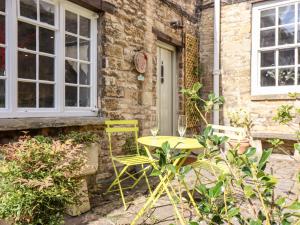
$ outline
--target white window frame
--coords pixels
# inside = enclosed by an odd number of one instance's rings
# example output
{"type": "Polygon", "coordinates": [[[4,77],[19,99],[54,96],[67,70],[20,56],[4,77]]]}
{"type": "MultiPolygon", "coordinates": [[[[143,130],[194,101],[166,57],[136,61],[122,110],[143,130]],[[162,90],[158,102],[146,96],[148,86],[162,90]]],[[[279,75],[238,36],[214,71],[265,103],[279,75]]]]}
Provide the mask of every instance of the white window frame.
{"type": "MultiPolygon", "coordinates": [[[[18,96],[17,92],[18,78],[17,76],[18,44],[17,26],[18,20],[23,20],[29,23],[34,22],[36,25],[36,21],[20,16],[19,9],[19,0],[6,0],[6,27],[6,72],[7,76],[6,89],[6,108],[0,108],[0,118],[15,118],[38,117],[68,117],[72,116],[76,117],[87,116],[97,116],[99,108],[97,102],[97,21],[98,15],[93,12],[66,0],[43,0],[55,4],[56,9],[55,24],[54,28],[55,30],[55,81],[55,108],[18,108],[17,105],[18,96]],[[68,10],[85,17],[91,19],[90,56],[91,61],[90,76],[91,92],[90,107],[65,107],[65,92],[64,88],[65,82],[65,29],[65,10],[68,10]]],[[[41,22],[38,25],[42,27],[46,25],[41,22]]],[[[48,27],[52,25],[47,25],[48,27]]]]}
{"type": "MultiPolygon", "coordinates": [[[[275,1],[268,1],[260,3],[254,4],[252,10],[252,54],[251,61],[252,59],[251,68],[251,96],[266,95],[274,95],[287,94],[291,92],[300,92],[300,85],[278,86],[261,87],[260,82],[260,78],[261,74],[260,69],[260,56],[259,51],[264,50],[271,50],[293,48],[300,47],[300,43],[293,44],[277,45],[273,47],[268,47],[260,48],[260,11],[270,9],[280,6],[295,4],[295,20],[294,24],[295,28],[295,33],[294,37],[297,42],[298,35],[298,20],[297,22],[298,11],[297,4],[300,4],[300,0],[277,0],[275,1]]],[[[278,44],[278,13],[276,13],[275,24],[275,36],[276,44],[278,44]]],[[[299,62],[298,61],[298,48],[295,52],[295,63],[299,62]]],[[[299,64],[296,68],[295,72],[296,78],[297,76],[299,64]]],[[[279,68],[277,63],[276,70],[279,68]]],[[[275,53],[278,54],[278,51],[275,53]]],[[[275,58],[278,59],[278,56],[275,58]]]]}

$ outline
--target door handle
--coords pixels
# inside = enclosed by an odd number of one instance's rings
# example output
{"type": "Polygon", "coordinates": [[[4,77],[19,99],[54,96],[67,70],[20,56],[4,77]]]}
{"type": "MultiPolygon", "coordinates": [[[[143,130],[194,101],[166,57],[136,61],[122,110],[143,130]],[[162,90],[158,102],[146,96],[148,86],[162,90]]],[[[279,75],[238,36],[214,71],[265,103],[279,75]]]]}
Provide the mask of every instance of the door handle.
{"type": "Polygon", "coordinates": [[[164,67],[163,62],[162,60],[161,69],[161,82],[163,85],[164,81],[164,67]]]}

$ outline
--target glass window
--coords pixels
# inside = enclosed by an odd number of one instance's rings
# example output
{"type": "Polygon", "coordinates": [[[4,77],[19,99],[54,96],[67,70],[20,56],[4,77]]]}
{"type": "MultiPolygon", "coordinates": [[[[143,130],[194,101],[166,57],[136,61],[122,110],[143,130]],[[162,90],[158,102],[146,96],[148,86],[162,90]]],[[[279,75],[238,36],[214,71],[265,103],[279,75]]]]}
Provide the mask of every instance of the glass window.
{"type": "Polygon", "coordinates": [[[96,31],[92,32],[92,28],[96,30],[94,13],[80,7],[73,3],[69,4],[66,0],[0,0],[0,118],[7,117],[63,116],[67,115],[96,116],[95,110],[91,108],[97,106],[95,97],[96,89],[95,75],[96,60],[91,57],[97,49],[91,47],[96,45],[96,31]],[[8,46],[13,38],[17,39],[16,46],[8,46]],[[9,15],[15,15],[17,11],[17,19],[9,15]],[[57,15],[66,15],[63,19],[57,15]],[[8,98],[13,94],[16,98],[8,98]],[[15,56],[13,60],[9,59],[15,56]]]}
{"type": "Polygon", "coordinates": [[[253,11],[253,16],[259,17],[258,23],[254,25],[253,30],[258,33],[259,38],[253,36],[253,47],[254,57],[258,57],[251,60],[257,61],[256,68],[252,68],[253,82],[253,93],[264,94],[278,94],[296,90],[295,88],[300,88],[300,47],[298,43],[300,43],[300,0],[294,0],[281,4],[270,3],[266,2],[265,6],[256,7],[254,4],[253,11]]]}
{"type": "Polygon", "coordinates": [[[90,19],[84,17],[74,13],[66,11],[66,25],[65,46],[65,75],[66,90],[65,97],[65,105],[69,107],[90,107],[91,95],[90,72],[91,60],[90,53],[91,55],[90,48],[91,43],[90,36],[90,29],[91,23],[90,19]]]}

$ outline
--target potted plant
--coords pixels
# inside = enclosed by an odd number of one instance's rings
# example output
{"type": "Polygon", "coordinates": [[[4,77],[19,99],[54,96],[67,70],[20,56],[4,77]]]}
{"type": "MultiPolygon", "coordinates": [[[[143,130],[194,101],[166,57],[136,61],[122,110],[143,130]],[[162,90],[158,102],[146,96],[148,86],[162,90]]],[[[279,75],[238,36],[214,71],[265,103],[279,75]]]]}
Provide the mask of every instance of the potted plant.
{"type": "Polygon", "coordinates": [[[241,137],[236,139],[231,138],[228,143],[232,149],[237,149],[239,155],[245,153],[250,146],[250,130],[253,124],[250,115],[251,114],[244,109],[237,109],[239,110],[234,110],[228,113],[228,117],[230,121],[230,125],[234,127],[243,128],[244,128],[245,132],[241,137]]]}
{"type": "Polygon", "coordinates": [[[89,200],[87,183],[86,181],[86,177],[92,175],[96,173],[98,169],[99,151],[100,146],[99,143],[99,137],[95,134],[91,132],[84,132],[70,131],[72,132],[59,136],[59,140],[71,140],[74,144],[78,144],[82,145],[83,152],[82,152],[85,159],[85,164],[81,168],[80,172],[75,177],[82,180],[80,191],[79,190],[80,196],[80,200],[78,203],[72,204],[68,206],[66,211],[69,215],[73,216],[77,216],[90,210],[91,208],[89,200]]]}

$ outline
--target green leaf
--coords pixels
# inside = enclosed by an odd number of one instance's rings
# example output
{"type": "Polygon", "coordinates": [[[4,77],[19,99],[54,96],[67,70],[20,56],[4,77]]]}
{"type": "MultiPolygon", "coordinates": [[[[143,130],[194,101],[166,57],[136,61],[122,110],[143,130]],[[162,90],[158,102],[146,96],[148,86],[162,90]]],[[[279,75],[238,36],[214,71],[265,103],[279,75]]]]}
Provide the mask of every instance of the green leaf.
{"type": "Polygon", "coordinates": [[[252,173],[250,168],[248,166],[244,166],[242,169],[242,170],[246,175],[251,176],[252,173]]]}
{"type": "Polygon", "coordinates": [[[223,182],[219,181],[215,186],[210,189],[209,190],[209,195],[211,198],[215,198],[219,196],[221,194],[223,185],[223,182]]]}
{"type": "Polygon", "coordinates": [[[300,155],[300,143],[295,143],[294,145],[294,149],[299,152],[300,155]]]}
{"type": "Polygon", "coordinates": [[[156,169],[153,169],[150,175],[151,176],[160,176],[161,175],[161,171],[156,169]]]}
{"type": "Polygon", "coordinates": [[[192,167],[189,165],[182,167],[180,171],[182,175],[186,175],[187,173],[191,171],[192,167]]]}
{"type": "Polygon", "coordinates": [[[283,219],[281,223],[283,225],[291,225],[293,224],[286,219],[283,219]]]}
{"type": "Polygon", "coordinates": [[[194,84],[192,88],[194,92],[198,92],[202,87],[203,85],[201,83],[198,82],[194,83],[194,84]]]}
{"type": "Polygon", "coordinates": [[[207,193],[207,189],[205,185],[203,184],[201,184],[197,186],[196,189],[200,194],[206,195],[207,193]]]}
{"type": "Polygon", "coordinates": [[[229,218],[232,218],[236,216],[240,213],[240,210],[237,208],[232,208],[227,212],[229,213],[227,213],[229,218]]]}
{"type": "Polygon", "coordinates": [[[244,187],[244,191],[245,195],[247,198],[251,198],[255,193],[252,187],[248,185],[244,187]]]}
{"type": "Polygon", "coordinates": [[[268,150],[263,151],[261,158],[259,162],[258,167],[260,170],[265,166],[268,160],[272,153],[272,149],[268,149],[268,150]]]}
{"type": "Polygon", "coordinates": [[[249,223],[249,225],[262,225],[262,221],[260,220],[251,220],[249,223]]]}
{"type": "Polygon", "coordinates": [[[276,204],[281,207],[285,204],[286,198],[285,197],[281,197],[275,201],[276,204]]]}
{"type": "Polygon", "coordinates": [[[170,164],[166,165],[167,170],[171,171],[174,175],[176,172],[176,167],[174,165],[170,164]]]}
{"type": "Polygon", "coordinates": [[[297,201],[295,202],[288,207],[288,209],[295,210],[300,210],[300,202],[297,201]]]}
{"type": "Polygon", "coordinates": [[[249,148],[248,148],[245,154],[248,158],[249,157],[253,156],[256,152],[256,148],[252,147],[251,147],[249,148]]]}
{"type": "Polygon", "coordinates": [[[189,225],[199,225],[197,222],[191,221],[190,220],[189,225]]]}

